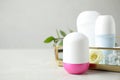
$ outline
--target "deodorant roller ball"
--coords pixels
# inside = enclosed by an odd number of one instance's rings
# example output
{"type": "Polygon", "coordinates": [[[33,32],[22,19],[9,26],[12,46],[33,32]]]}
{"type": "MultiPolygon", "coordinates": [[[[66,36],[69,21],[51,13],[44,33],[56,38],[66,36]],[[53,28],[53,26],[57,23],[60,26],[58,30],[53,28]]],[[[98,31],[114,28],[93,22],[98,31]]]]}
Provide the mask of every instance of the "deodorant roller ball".
{"type": "Polygon", "coordinates": [[[63,64],[64,68],[68,73],[73,74],[80,74],[84,73],[88,70],[89,64],[89,45],[88,38],[84,35],[80,33],[76,32],[75,32],[68,34],[63,40],[63,64]]]}

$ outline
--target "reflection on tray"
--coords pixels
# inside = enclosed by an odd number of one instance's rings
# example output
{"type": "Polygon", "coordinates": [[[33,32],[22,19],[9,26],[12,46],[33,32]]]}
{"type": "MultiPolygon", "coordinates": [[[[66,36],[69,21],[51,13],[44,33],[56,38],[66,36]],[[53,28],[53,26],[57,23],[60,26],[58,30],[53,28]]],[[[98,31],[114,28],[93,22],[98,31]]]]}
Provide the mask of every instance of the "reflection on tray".
{"type": "MultiPolygon", "coordinates": [[[[113,71],[120,72],[120,48],[119,47],[111,48],[97,47],[90,47],[89,50],[90,48],[89,52],[90,50],[89,55],[90,69],[105,70],[109,71],[113,71]]],[[[63,51],[62,47],[55,47],[55,58],[58,64],[58,66],[62,66],[62,59],[63,51]]]]}

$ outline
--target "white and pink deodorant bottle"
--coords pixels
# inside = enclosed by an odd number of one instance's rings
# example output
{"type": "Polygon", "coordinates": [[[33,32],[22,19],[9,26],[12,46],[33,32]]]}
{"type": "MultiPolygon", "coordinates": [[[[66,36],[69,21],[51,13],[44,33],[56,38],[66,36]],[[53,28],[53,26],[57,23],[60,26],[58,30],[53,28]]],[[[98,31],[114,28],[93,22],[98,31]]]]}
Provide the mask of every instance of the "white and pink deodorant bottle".
{"type": "Polygon", "coordinates": [[[87,71],[89,66],[89,42],[87,37],[81,33],[77,32],[75,32],[68,34],[63,40],[63,65],[66,71],[71,74],[81,74],[87,71]]]}

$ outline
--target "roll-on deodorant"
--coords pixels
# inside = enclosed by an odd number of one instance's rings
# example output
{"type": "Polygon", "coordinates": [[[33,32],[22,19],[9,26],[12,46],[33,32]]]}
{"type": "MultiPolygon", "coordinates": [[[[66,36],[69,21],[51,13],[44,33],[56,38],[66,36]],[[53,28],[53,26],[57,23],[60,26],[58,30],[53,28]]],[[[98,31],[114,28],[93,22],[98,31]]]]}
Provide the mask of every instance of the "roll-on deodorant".
{"type": "Polygon", "coordinates": [[[68,34],[63,40],[63,65],[66,71],[71,74],[81,74],[87,71],[89,66],[89,45],[88,38],[84,35],[82,33],[75,32],[68,34]]]}
{"type": "MultiPolygon", "coordinates": [[[[97,18],[96,22],[95,31],[95,46],[100,47],[111,47],[109,48],[115,47],[115,23],[113,17],[110,15],[101,15],[97,18]]],[[[107,56],[108,58],[109,54],[110,54],[114,51],[106,50],[104,50],[103,53],[105,57],[103,61],[102,60],[102,64],[108,64],[109,62],[107,56]]]]}
{"type": "Polygon", "coordinates": [[[77,31],[81,33],[82,33],[88,37],[89,41],[89,46],[94,46],[95,44],[95,30],[94,32],[95,28],[95,23],[97,18],[100,14],[96,11],[84,11],[80,13],[77,18],[77,31]]]}

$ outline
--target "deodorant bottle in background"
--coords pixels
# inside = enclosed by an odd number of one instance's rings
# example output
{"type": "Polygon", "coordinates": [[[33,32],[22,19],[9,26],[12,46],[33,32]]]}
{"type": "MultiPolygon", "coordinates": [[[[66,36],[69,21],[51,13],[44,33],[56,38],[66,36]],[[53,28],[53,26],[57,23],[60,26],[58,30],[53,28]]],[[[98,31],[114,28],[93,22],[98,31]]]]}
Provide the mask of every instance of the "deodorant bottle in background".
{"type": "Polygon", "coordinates": [[[95,28],[95,23],[97,18],[100,14],[96,11],[85,11],[81,12],[77,18],[77,31],[81,33],[82,33],[88,37],[89,41],[89,46],[94,46],[95,44],[95,30],[94,32],[95,28]]]}
{"type": "Polygon", "coordinates": [[[75,32],[68,34],[63,40],[63,65],[66,71],[71,74],[80,74],[84,73],[88,70],[89,64],[89,45],[88,38],[84,35],[80,33],[76,32],[75,32]]]}
{"type": "MultiPolygon", "coordinates": [[[[95,28],[95,46],[98,47],[107,47],[111,48],[115,47],[115,22],[112,16],[110,15],[101,15],[97,18],[95,28]]],[[[112,54],[114,52],[110,50],[105,50],[103,51],[104,57],[104,58],[101,63],[102,64],[109,64],[108,58],[109,54],[112,54]]]]}

